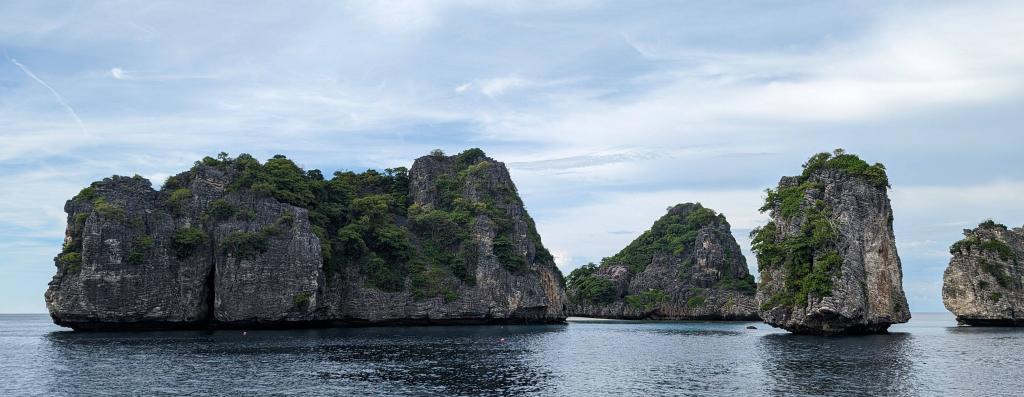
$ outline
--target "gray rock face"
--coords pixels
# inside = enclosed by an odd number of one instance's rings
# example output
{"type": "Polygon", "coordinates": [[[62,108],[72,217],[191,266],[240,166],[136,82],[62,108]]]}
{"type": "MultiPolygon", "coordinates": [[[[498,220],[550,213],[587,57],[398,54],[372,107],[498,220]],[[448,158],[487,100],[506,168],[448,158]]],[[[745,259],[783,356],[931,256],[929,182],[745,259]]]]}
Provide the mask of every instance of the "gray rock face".
{"type": "Polygon", "coordinates": [[[883,167],[879,164],[870,167],[854,156],[837,151],[836,158],[824,153],[817,160],[835,160],[807,167],[803,176],[782,178],[777,190],[769,192],[768,202],[762,210],[771,212],[772,222],[752,232],[754,249],[758,256],[761,278],[757,293],[761,317],[766,323],[797,333],[822,334],[852,334],[885,332],[890,324],[908,322],[910,314],[902,286],[901,264],[897,253],[892,225],[892,214],[883,167]],[[842,164],[860,164],[859,168],[844,169],[842,164]]]}
{"type": "Polygon", "coordinates": [[[567,293],[570,298],[569,315],[585,317],[624,319],[709,320],[757,320],[753,278],[749,273],[746,262],[725,218],[698,204],[687,203],[673,207],[646,232],[617,255],[606,259],[602,265],[582,267],[570,275],[567,293]]]}
{"type": "Polygon", "coordinates": [[[957,316],[958,323],[981,326],[992,325],[1024,326],[1024,267],[1020,262],[1024,255],[1024,228],[1009,229],[1005,226],[988,221],[971,230],[964,230],[965,238],[951,247],[952,258],[944,274],[942,296],[945,307],[957,316]]]}
{"type": "MultiPolygon", "coordinates": [[[[496,221],[484,213],[475,215],[468,235],[467,252],[472,252],[473,284],[446,275],[439,276],[437,283],[450,287],[451,296],[418,296],[413,293],[416,274],[406,275],[401,291],[383,291],[370,285],[364,272],[356,265],[333,269],[325,265],[324,248],[309,210],[236,185],[243,172],[238,168],[201,164],[173,178],[174,184],[156,192],[143,177],[113,177],[95,183],[67,203],[68,224],[63,252],[55,260],[58,269],[44,297],[55,323],[80,330],[239,327],[294,327],[359,324],[533,322],[562,322],[565,317],[565,299],[562,278],[536,233],[503,163],[484,157],[457,188],[459,196],[471,203],[486,202],[502,213],[503,241],[522,261],[522,267],[511,270],[495,256],[496,221]]],[[[453,164],[456,158],[431,156],[418,159],[410,173],[410,201],[420,207],[433,207],[437,182],[459,171],[453,164]]],[[[416,262],[423,241],[406,218],[398,216],[393,220],[416,253],[410,262],[416,262]]]]}
{"type": "MultiPolygon", "coordinates": [[[[469,257],[474,259],[472,274],[475,284],[461,283],[454,280],[447,280],[457,298],[447,303],[443,298],[417,299],[411,291],[386,292],[366,287],[355,269],[348,269],[345,284],[333,290],[332,316],[351,322],[362,323],[418,322],[427,323],[558,322],[565,320],[565,296],[562,277],[551,257],[537,254],[542,249],[539,239],[532,238],[536,233],[533,221],[527,214],[504,163],[487,158],[463,175],[462,182],[455,191],[470,207],[488,204],[505,216],[513,251],[526,260],[525,268],[514,271],[501,264],[495,254],[495,240],[498,233],[496,221],[486,214],[477,214],[473,219],[468,239],[469,257]]],[[[437,181],[459,180],[460,168],[455,157],[424,156],[416,160],[410,170],[410,194],[413,204],[427,211],[443,207],[442,192],[437,181]]]]}

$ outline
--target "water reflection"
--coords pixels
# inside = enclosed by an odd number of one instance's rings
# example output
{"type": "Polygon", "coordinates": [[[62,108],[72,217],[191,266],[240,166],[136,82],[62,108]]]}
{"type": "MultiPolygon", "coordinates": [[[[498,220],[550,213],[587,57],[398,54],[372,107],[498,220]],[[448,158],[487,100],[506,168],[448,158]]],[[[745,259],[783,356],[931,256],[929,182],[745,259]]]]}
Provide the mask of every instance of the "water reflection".
{"type": "Polygon", "coordinates": [[[1020,395],[1020,376],[1024,363],[1024,328],[986,328],[954,327],[955,321],[949,314],[916,314],[911,323],[894,326],[890,335],[830,338],[795,336],[756,323],[758,329],[748,330],[745,323],[580,323],[559,326],[397,327],[297,331],[221,332],[96,333],[57,332],[47,316],[0,316],[0,395],[189,395],[193,394],[236,395],[292,394],[297,395],[672,395],[721,396],[752,395],[916,395],[928,396],[1020,395]]]}
{"type": "Polygon", "coordinates": [[[912,338],[910,334],[894,333],[885,335],[846,337],[822,337],[785,334],[774,334],[762,336],[758,345],[758,354],[766,375],[767,388],[771,394],[785,393],[791,395],[914,395],[911,378],[913,372],[912,347],[912,338]]]}
{"type": "Polygon", "coordinates": [[[298,331],[250,331],[244,336],[239,332],[90,333],[55,332],[47,335],[47,391],[56,394],[92,394],[109,392],[112,385],[143,385],[146,390],[164,390],[175,394],[208,393],[234,394],[262,390],[285,390],[317,393],[353,391],[389,394],[436,394],[455,395],[524,393],[537,392],[551,385],[552,375],[550,369],[529,360],[537,340],[565,331],[566,325],[547,326],[363,328],[298,331]]]}

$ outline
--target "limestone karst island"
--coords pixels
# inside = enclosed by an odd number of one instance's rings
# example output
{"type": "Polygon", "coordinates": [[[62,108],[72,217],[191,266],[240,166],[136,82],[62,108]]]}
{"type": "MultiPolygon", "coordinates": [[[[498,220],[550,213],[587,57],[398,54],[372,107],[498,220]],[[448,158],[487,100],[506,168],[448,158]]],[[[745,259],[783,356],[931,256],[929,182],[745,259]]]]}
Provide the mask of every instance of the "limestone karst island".
{"type": "MultiPolygon", "coordinates": [[[[902,269],[895,242],[886,168],[840,150],[812,155],[799,175],[783,177],[776,188],[767,189],[761,210],[771,220],[749,233],[760,276],[756,281],[724,215],[713,210],[713,203],[677,204],[626,247],[563,277],[545,246],[504,164],[474,148],[449,157],[439,150],[417,159],[411,166],[359,173],[337,172],[327,178],[320,170],[305,170],[280,154],[262,162],[248,155],[205,157],[188,170],[167,179],[159,191],[145,178],[116,176],[92,183],[66,203],[67,225],[64,247],[55,259],[57,271],[44,298],[54,322],[76,330],[244,329],[387,325],[561,323],[568,317],[643,320],[759,320],[794,333],[827,335],[880,333],[911,318],[902,283],[902,269]]],[[[1020,325],[1022,232],[988,221],[954,244],[943,290],[943,301],[962,323],[974,325],[1020,325]]]]}
{"type": "Polygon", "coordinates": [[[211,1],[181,0],[0,0],[0,397],[189,396],[580,397],[995,397],[1024,395],[1024,169],[1024,0],[929,1],[395,0],[211,1]]]}

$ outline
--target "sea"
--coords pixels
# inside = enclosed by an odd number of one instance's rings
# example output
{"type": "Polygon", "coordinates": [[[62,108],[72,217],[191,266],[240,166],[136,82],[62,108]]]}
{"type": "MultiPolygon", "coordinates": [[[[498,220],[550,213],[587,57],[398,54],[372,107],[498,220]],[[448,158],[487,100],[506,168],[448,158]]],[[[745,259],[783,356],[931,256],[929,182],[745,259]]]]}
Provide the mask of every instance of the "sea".
{"type": "Polygon", "coordinates": [[[55,326],[46,314],[0,315],[0,396],[201,395],[281,396],[356,395],[417,396],[535,395],[540,396],[1016,396],[1024,395],[1024,329],[960,327],[947,313],[914,313],[910,323],[893,326],[886,335],[830,337],[792,335],[759,322],[644,322],[574,319],[561,325],[369,327],[306,330],[192,331],[117,333],[79,333],[55,326]]]}

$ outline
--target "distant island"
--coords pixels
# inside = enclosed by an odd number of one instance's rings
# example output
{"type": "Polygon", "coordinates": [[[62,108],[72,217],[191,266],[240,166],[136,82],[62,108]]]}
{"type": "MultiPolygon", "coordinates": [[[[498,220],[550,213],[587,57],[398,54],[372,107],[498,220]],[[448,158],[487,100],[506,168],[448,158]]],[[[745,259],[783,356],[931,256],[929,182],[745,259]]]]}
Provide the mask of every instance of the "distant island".
{"type": "MultiPolygon", "coordinates": [[[[756,284],[724,215],[695,202],[676,205],[625,248],[597,264],[584,265],[563,278],[522,201],[505,165],[475,148],[450,156],[438,150],[415,160],[412,167],[335,173],[328,178],[319,170],[304,170],[281,154],[261,163],[250,155],[205,157],[189,170],[168,178],[159,191],[145,178],[116,176],[92,183],[64,205],[68,216],[64,247],[54,260],[57,270],[44,297],[54,323],[78,330],[120,330],[319,327],[360,325],[562,323],[568,316],[661,320],[757,320],[797,333],[833,335],[879,333],[910,318],[893,231],[888,178],[883,164],[870,164],[840,149],[811,156],[800,175],[782,178],[776,188],[767,190],[762,210],[772,220],[750,233],[761,279],[756,284]]],[[[1024,232],[988,221],[954,245],[943,291],[944,302],[962,323],[977,325],[1021,325],[1021,256],[1024,232]]]]}
{"type": "Polygon", "coordinates": [[[969,325],[1016,326],[1024,325],[1024,264],[1020,263],[1024,255],[1024,227],[1012,229],[988,219],[973,229],[964,230],[965,238],[952,245],[950,249],[952,257],[944,274],[942,297],[946,308],[956,315],[958,322],[969,325]]]}
{"type": "Polygon", "coordinates": [[[575,316],[626,319],[702,320],[758,320],[755,292],[756,284],[753,276],[749,274],[746,262],[724,216],[698,203],[687,203],[674,206],[651,227],[620,252],[603,260],[600,265],[589,264],[572,271],[567,279],[567,292],[570,303],[569,314],[575,316]]]}

